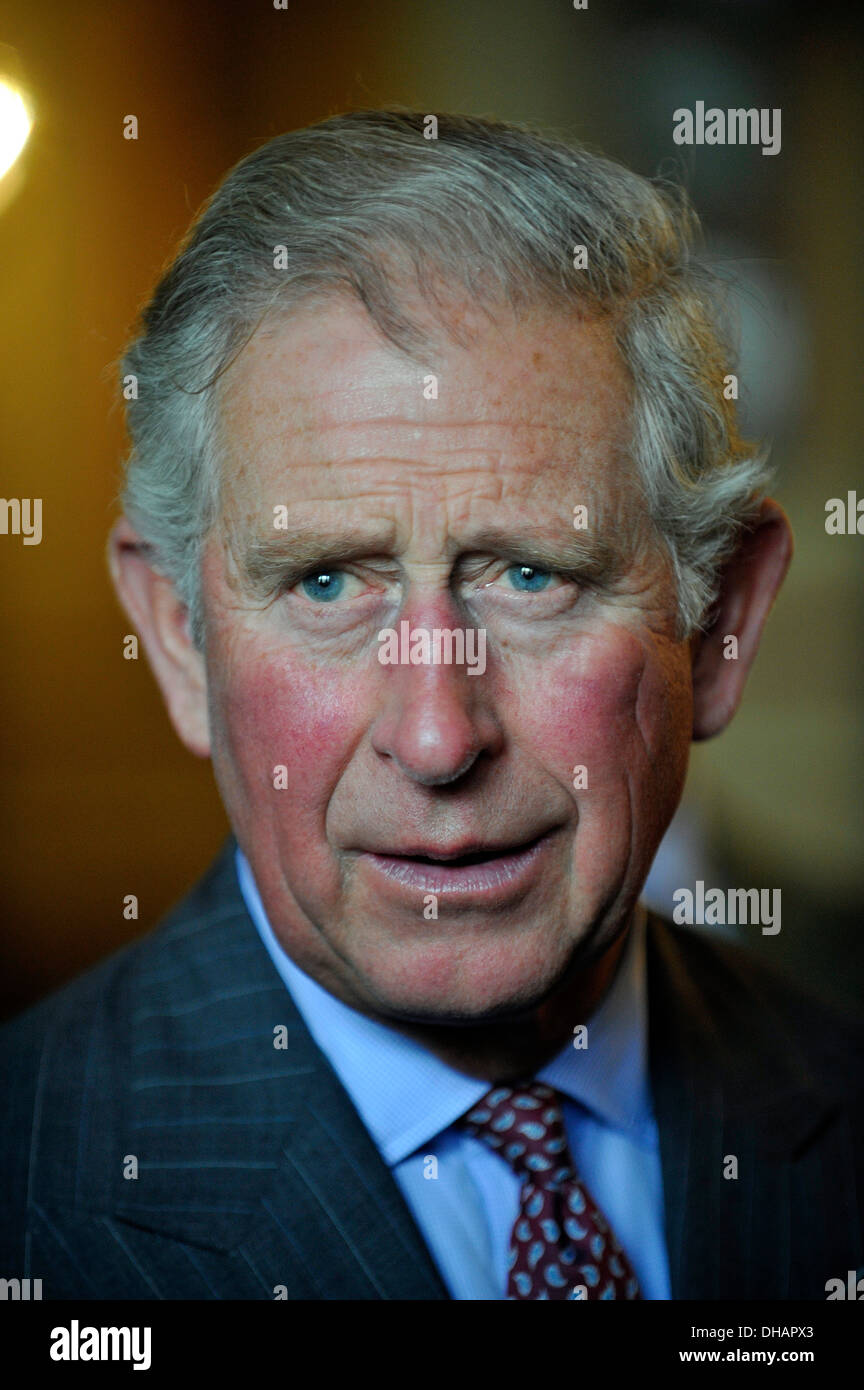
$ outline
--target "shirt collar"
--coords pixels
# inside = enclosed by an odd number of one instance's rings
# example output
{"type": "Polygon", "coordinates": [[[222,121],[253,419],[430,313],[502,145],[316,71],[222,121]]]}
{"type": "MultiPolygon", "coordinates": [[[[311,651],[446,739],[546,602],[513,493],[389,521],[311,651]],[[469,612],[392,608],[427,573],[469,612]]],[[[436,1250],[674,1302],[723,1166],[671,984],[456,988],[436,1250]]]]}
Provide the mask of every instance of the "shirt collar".
{"type": "MultiPolygon", "coordinates": [[[[489,1082],[459,1073],[415,1041],[345,1005],[298,968],[277,940],[269,922],[248,862],[238,846],[235,859],[241,893],[263,943],[313,1037],[344,1086],[386,1162],[392,1167],[452,1124],[490,1089],[489,1082]]],[[[537,1077],[580,1103],[613,1128],[640,1129],[652,1117],[646,1063],[645,915],[641,902],[612,984],[587,1025],[587,1047],[576,1049],[570,1040],[537,1077]]]]}

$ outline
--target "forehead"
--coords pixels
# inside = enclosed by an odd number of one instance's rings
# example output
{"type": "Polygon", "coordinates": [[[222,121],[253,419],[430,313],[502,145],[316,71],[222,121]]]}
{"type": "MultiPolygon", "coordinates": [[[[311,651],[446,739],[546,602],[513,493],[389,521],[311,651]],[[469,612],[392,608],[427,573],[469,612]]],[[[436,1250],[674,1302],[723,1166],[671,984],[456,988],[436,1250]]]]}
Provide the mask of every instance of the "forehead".
{"type": "Polygon", "coordinates": [[[227,446],[224,498],[237,519],[253,521],[278,503],[302,513],[312,505],[354,501],[359,507],[410,500],[413,508],[445,502],[453,512],[487,503],[500,509],[568,510],[581,500],[618,510],[629,476],[629,383],[609,325],[543,310],[491,321],[465,307],[461,322],[471,336],[465,347],[437,335],[425,361],[412,360],[384,340],[359,302],[339,299],[307,305],[261,327],[222,379],[220,405],[227,446]]]}

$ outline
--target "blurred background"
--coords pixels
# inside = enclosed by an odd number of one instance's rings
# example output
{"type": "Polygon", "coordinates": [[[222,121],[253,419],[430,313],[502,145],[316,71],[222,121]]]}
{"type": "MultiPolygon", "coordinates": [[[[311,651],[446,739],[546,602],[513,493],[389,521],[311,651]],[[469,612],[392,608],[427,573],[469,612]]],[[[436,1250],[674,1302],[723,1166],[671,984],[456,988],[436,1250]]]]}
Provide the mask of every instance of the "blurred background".
{"type": "Polygon", "coordinates": [[[860,1006],[864,976],[861,670],[864,537],[825,534],[825,502],[864,487],[861,363],[864,358],[864,106],[862,21],[829,2],[800,8],[769,0],[591,2],[581,11],[568,0],[369,0],[290,0],[282,10],[268,0],[140,0],[135,3],[5,0],[0,30],[0,170],[0,276],[0,494],[44,500],[42,544],[0,534],[0,768],[0,1013],[10,1014],[150,926],[203,871],[228,829],[208,767],[185,753],[170,728],[145,660],[123,660],[124,619],[113,597],[104,557],[126,439],[112,364],[194,211],[234,162],[272,135],[350,108],[398,104],[528,121],[585,141],[647,175],[668,174],[685,182],[704,221],[711,253],[735,282],[742,313],[741,405],[748,430],[773,437],[778,496],[794,523],[798,549],[737,718],[722,738],[694,747],[688,792],[648,883],[648,901],[671,916],[674,887],[717,886],[780,888],[783,931],[764,938],[756,925],[738,929],[749,945],[846,1003],[860,1006]],[[672,142],[673,110],[705,105],[782,109],[782,152],[764,157],[758,147],[678,147],[672,142]],[[127,894],[139,897],[137,921],[122,914],[127,894]],[[138,139],[124,139],[124,119],[137,116],[138,139]]]}

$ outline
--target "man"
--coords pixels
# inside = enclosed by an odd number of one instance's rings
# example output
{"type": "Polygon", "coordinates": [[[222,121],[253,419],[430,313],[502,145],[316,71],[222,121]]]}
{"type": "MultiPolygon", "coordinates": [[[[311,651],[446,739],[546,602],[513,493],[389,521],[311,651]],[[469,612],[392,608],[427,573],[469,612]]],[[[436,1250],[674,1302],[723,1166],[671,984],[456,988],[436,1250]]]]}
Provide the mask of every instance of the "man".
{"type": "Polygon", "coordinates": [[[535,1299],[825,1298],[826,1281],[861,1265],[859,1032],[730,946],[646,914],[638,895],[684,786],[690,740],[717,735],[731,720],[792,550],[787,517],[764,493],[766,463],[737,434],[712,282],[692,256],[687,208],[611,162],[501,123],[362,111],[269,141],[228,175],[155,292],[122,370],[136,379],[124,515],[111,533],[111,566],[120,597],[141,635],[175,729],[190,752],[210,759],[236,838],[167,923],[4,1030],[4,1270],[43,1279],[44,1298],[535,1299]]]}

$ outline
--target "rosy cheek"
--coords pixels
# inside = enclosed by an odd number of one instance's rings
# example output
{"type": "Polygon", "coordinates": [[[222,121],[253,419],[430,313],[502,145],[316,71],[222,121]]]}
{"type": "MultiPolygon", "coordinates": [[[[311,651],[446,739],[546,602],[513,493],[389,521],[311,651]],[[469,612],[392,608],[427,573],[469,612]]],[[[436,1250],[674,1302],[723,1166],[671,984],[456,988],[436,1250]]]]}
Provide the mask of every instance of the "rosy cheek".
{"type": "Polygon", "coordinates": [[[244,777],[250,784],[272,786],[273,769],[277,764],[285,766],[289,785],[303,786],[308,802],[316,802],[315,788],[322,785],[331,762],[341,766],[354,726],[354,703],[351,698],[352,684],[346,675],[323,671],[288,654],[280,653],[278,658],[250,652],[236,664],[221,694],[223,727],[229,744],[231,761],[243,768],[244,777]]]}
{"type": "Polygon", "coordinates": [[[541,687],[544,693],[530,713],[534,747],[544,764],[569,782],[575,765],[584,765],[588,773],[588,785],[595,787],[618,781],[626,768],[631,774],[652,755],[667,706],[667,681],[651,658],[650,649],[624,628],[614,628],[595,638],[586,638],[542,672],[541,687]]]}

